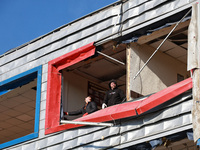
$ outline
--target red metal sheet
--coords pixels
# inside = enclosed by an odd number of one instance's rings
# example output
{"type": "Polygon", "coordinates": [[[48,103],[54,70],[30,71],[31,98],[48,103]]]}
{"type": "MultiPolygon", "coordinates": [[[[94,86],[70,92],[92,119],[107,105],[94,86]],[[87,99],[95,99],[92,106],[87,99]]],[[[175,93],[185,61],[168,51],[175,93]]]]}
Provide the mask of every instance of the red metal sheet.
{"type": "Polygon", "coordinates": [[[49,65],[48,68],[48,73],[47,90],[47,96],[46,109],[45,126],[46,129],[59,125],[60,111],[60,106],[61,88],[61,75],[58,71],[53,65],[49,65]]]}
{"type": "MultiPolygon", "coordinates": [[[[139,115],[173,98],[188,90],[192,88],[192,80],[193,79],[189,78],[188,79],[173,85],[152,95],[144,100],[138,101],[129,102],[112,106],[105,109],[100,110],[89,115],[79,118],[73,121],[77,121],[96,122],[103,122],[115,120],[139,115]]],[[[46,134],[64,130],[79,127],[84,125],[65,124],[67,125],[60,125],[56,127],[50,129],[45,132],[46,134]]]]}
{"type": "Polygon", "coordinates": [[[135,101],[133,102],[129,102],[112,106],[105,109],[102,109],[98,111],[93,113],[90,115],[85,116],[81,118],[79,118],[73,121],[85,121],[98,122],[102,122],[115,120],[132,116],[136,116],[137,115],[135,110],[138,105],[141,102],[139,101],[135,101]]]}
{"type": "Polygon", "coordinates": [[[142,101],[141,102],[139,106],[138,106],[136,110],[138,114],[139,115],[159,105],[175,97],[188,90],[192,88],[192,80],[193,79],[189,78],[185,80],[184,80],[169,87],[154,94],[147,98],[142,101]]]}
{"type": "MultiPolygon", "coordinates": [[[[95,122],[103,122],[115,120],[123,118],[126,118],[131,116],[135,116],[137,115],[135,109],[138,105],[141,102],[139,101],[133,101],[135,102],[130,102],[116,105],[103,109],[102,109],[91,114],[74,120],[72,121],[78,121],[95,122]]],[[[62,124],[64,125],[57,126],[56,128],[50,129],[45,132],[45,134],[56,132],[68,129],[79,127],[84,125],[66,124],[62,124]]]]}
{"type": "Polygon", "coordinates": [[[57,69],[57,70],[61,70],[72,65],[81,61],[95,54],[95,49],[94,42],[93,42],[91,43],[90,43],[84,46],[70,52],[55,59],[49,62],[51,63],[49,64],[53,64],[57,69]]]}

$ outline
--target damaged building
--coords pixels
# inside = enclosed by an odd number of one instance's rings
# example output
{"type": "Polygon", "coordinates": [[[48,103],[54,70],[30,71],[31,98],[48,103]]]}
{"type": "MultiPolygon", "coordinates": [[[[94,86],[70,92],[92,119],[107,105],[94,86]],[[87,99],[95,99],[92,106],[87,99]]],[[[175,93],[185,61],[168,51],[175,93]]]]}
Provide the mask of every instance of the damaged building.
{"type": "Polygon", "coordinates": [[[199,89],[199,40],[199,22],[200,8],[198,0],[121,0],[76,20],[9,51],[0,56],[0,130],[0,149],[18,150],[31,149],[52,150],[83,149],[87,150],[100,149],[107,149],[114,150],[118,149],[133,150],[153,149],[160,150],[189,150],[198,149],[200,134],[198,119],[199,89]],[[117,80],[118,87],[125,92],[126,98],[121,104],[111,106],[104,109],[101,108],[105,94],[108,89],[108,84],[111,79],[117,80]],[[84,98],[90,94],[98,106],[98,111],[83,117],[81,116],[63,118],[63,111],[70,111],[78,109],[84,105],[84,98]]]}

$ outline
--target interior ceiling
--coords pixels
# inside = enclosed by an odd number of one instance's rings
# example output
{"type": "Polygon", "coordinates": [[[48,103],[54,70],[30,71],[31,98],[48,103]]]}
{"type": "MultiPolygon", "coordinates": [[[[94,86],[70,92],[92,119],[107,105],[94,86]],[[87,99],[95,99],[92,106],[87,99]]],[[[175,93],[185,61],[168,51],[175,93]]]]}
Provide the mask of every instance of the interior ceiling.
{"type": "MultiPolygon", "coordinates": [[[[68,71],[72,71],[75,73],[93,81],[99,83],[106,83],[112,79],[116,79],[118,81],[118,85],[121,86],[125,85],[126,77],[125,79],[126,73],[126,65],[123,65],[119,63],[112,59],[106,57],[100,54],[99,54],[95,57],[81,62],[67,68],[66,70],[68,71]]],[[[114,43],[113,42],[109,42],[111,43],[108,43],[103,46],[103,50],[101,52],[121,62],[126,63],[126,54],[125,45],[121,45],[113,48],[114,43]]]]}
{"type": "Polygon", "coordinates": [[[34,132],[34,127],[35,111],[36,91],[37,80],[35,78],[35,80],[23,86],[17,88],[7,93],[0,96],[0,144],[9,141],[29,134],[34,132]]]}
{"type": "MultiPolygon", "coordinates": [[[[159,51],[160,51],[182,62],[183,63],[187,64],[187,55],[188,37],[188,28],[190,21],[191,20],[189,20],[179,24],[177,27],[167,39],[164,43],[160,48],[159,51]]],[[[174,26],[173,24],[172,26],[158,30],[149,35],[140,37],[138,40],[137,44],[147,44],[155,48],[155,51],[158,47],[163,41],[167,35],[172,29],[174,26]]]]}
{"type": "MultiPolygon", "coordinates": [[[[166,54],[167,54],[184,63],[187,64],[187,41],[188,43],[187,38],[187,32],[182,32],[180,33],[179,33],[173,36],[170,36],[161,47],[160,50],[161,51],[166,54]]],[[[155,40],[151,43],[148,44],[152,46],[152,47],[157,48],[163,40],[164,39],[159,39],[155,40]]]]}

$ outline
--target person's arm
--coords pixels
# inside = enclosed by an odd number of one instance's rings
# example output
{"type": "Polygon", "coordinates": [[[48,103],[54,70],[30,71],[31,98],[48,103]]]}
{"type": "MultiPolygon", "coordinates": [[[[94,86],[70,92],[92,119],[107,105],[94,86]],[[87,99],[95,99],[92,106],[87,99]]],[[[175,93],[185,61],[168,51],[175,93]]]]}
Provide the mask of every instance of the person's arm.
{"type": "Polygon", "coordinates": [[[87,113],[89,114],[95,112],[97,110],[97,106],[95,102],[90,102],[90,108],[89,108],[87,113]]]}
{"type": "Polygon", "coordinates": [[[108,99],[108,91],[107,91],[105,96],[104,99],[102,106],[102,110],[103,109],[107,107],[108,99]]]}
{"type": "Polygon", "coordinates": [[[77,115],[82,114],[82,109],[75,111],[67,112],[69,116],[77,115]]]}

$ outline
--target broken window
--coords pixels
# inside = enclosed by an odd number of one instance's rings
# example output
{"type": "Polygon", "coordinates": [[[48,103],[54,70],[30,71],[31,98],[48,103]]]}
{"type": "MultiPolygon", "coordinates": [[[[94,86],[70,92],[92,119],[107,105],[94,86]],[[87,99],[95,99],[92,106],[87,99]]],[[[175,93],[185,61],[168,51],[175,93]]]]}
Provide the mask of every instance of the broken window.
{"type": "MultiPolygon", "coordinates": [[[[77,110],[84,106],[84,98],[91,94],[93,99],[97,104],[99,109],[101,109],[102,102],[106,91],[109,89],[108,84],[111,79],[116,79],[119,87],[126,93],[126,64],[125,66],[126,58],[126,51],[124,45],[113,50],[113,42],[106,45],[101,50],[104,55],[99,54],[95,53],[95,48],[93,45],[91,49],[92,52],[88,52],[91,50],[85,50],[82,48],[82,52],[78,49],[66,54],[65,56],[59,57],[63,60],[56,59],[50,62],[49,61],[49,66],[48,75],[49,73],[48,84],[47,103],[46,130],[46,134],[60,130],[65,127],[60,125],[57,121],[59,121],[63,114],[63,109],[65,112],[77,110]],[[54,112],[54,119],[49,116],[49,112],[54,112]],[[51,87],[54,87],[54,92],[58,92],[56,93],[50,92],[51,87]],[[70,61],[71,65],[66,65],[66,62],[70,61]],[[120,64],[115,59],[125,64],[124,65],[120,64]],[[105,57],[105,55],[113,58],[112,59],[105,57]],[[50,79],[54,79],[52,83],[50,79]],[[52,101],[50,100],[52,97],[52,101]]],[[[68,120],[74,119],[81,116],[68,116],[68,120]]],[[[85,48],[87,49],[87,45],[85,48]]]]}

